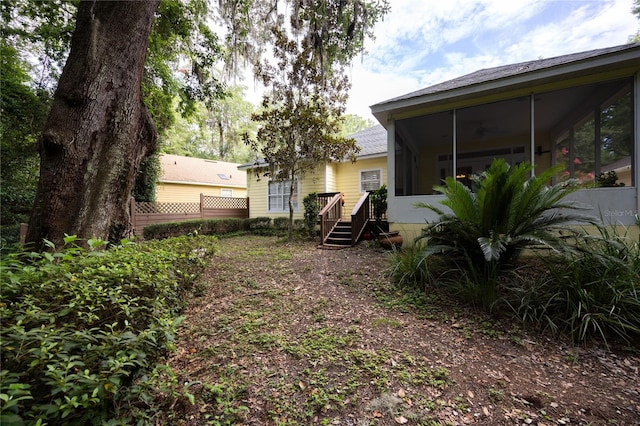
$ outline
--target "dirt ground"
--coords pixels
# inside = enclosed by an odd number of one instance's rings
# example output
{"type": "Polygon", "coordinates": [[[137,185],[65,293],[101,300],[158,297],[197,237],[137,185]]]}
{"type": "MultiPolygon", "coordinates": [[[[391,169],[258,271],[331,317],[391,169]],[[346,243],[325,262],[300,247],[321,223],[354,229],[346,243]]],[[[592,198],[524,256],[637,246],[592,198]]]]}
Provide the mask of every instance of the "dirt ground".
{"type": "Polygon", "coordinates": [[[220,240],[220,250],[186,313],[171,363],[181,383],[189,383],[196,404],[176,408],[173,424],[215,424],[280,425],[309,424],[356,425],[528,425],[640,425],[640,352],[629,348],[605,349],[601,344],[573,347],[565,340],[522,330],[520,325],[499,321],[475,310],[428,295],[424,297],[392,287],[387,276],[389,254],[367,244],[341,250],[322,250],[308,242],[283,243],[274,237],[238,237],[220,240]]]}

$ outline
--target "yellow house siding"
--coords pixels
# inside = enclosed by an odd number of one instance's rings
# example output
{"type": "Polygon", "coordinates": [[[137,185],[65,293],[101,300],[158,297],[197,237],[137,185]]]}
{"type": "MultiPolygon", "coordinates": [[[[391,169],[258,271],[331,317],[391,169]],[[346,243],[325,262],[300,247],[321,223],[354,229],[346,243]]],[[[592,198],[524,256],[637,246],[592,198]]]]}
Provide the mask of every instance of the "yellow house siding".
{"type": "MultiPolygon", "coordinates": [[[[262,177],[259,181],[253,172],[250,169],[247,174],[248,193],[250,200],[250,208],[249,214],[250,218],[261,217],[288,217],[289,213],[288,210],[280,212],[273,212],[268,210],[268,178],[262,177]]],[[[303,200],[309,193],[316,192],[325,192],[325,168],[321,166],[318,170],[312,173],[308,173],[300,183],[298,187],[299,192],[298,211],[294,212],[294,219],[302,219],[304,216],[304,209],[303,200]]]]}
{"type": "Polygon", "coordinates": [[[354,163],[348,162],[339,163],[337,166],[337,191],[345,193],[345,205],[343,209],[343,218],[350,217],[351,212],[362,195],[360,188],[360,171],[382,169],[381,184],[387,184],[387,156],[370,159],[358,160],[354,163]]]}
{"type": "MultiPolygon", "coordinates": [[[[335,164],[330,164],[320,167],[314,173],[307,173],[300,183],[298,187],[299,192],[298,209],[293,215],[294,219],[300,219],[304,218],[304,206],[303,201],[306,196],[313,192],[321,193],[326,192],[337,192],[340,190],[337,186],[337,176],[339,165],[335,164]]],[[[261,178],[259,182],[254,174],[250,170],[247,174],[247,180],[249,199],[249,217],[253,218],[258,217],[289,217],[289,211],[279,212],[269,212],[267,203],[269,178],[261,178]]]]}
{"type": "Polygon", "coordinates": [[[268,179],[264,178],[264,177],[259,180],[254,172],[248,169],[247,174],[247,182],[249,198],[249,214],[250,218],[261,217],[267,216],[267,187],[268,179]]]}
{"type": "Polygon", "coordinates": [[[323,192],[337,192],[337,172],[338,164],[332,163],[326,166],[325,186],[323,192]]]}
{"type": "Polygon", "coordinates": [[[219,187],[206,185],[184,184],[160,182],[156,187],[156,202],[191,202],[200,203],[200,193],[210,196],[221,196],[221,189],[231,189],[233,197],[241,198],[246,197],[247,190],[243,188],[219,187]]]}
{"type": "Polygon", "coordinates": [[[321,193],[326,192],[325,187],[326,187],[327,171],[327,167],[322,166],[312,173],[307,173],[303,179],[300,186],[301,196],[301,201],[309,194],[314,192],[321,193]]]}
{"type": "MultiPolygon", "coordinates": [[[[343,218],[349,218],[352,211],[362,194],[360,190],[360,171],[380,169],[382,171],[381,180],[383,184],[387,184],[387,164],[386,157],[359,160],[354,163],[349,162],[343,163],[333,163],[319,168],[316,172],[307,174],[299,184],[299,210],[293,214],[295,219],[302,219],[304,215],[303,199],[310,193],[341,192],[345,193],[345,205],[343,209],[343,218]]],[[[254,173],[248,170],[247,177],[248,192],[250,200],[250,210],[249,214],[251,218],[260,217],[288,217],[288,211],[280,212],[268,212],[268,178],[262,178],[259,182],[254,173]]]]}

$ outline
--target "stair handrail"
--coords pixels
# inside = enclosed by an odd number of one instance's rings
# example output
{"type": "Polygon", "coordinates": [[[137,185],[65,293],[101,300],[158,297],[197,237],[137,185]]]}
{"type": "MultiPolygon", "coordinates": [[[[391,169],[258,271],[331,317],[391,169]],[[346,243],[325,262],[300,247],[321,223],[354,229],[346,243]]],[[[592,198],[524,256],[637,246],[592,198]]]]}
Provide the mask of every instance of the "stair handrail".
{"type": "Polygon", "coordinates": [[[320,243],[324,244],[328,236],[341,218],[342,214],[342,193],[336,193],[326,205],[322,209],[318,214],[318,218],[320,223],[320,243]]]}
{"type": "Polygon", "coordinates": [[[364,192],[364,193],[359,200],[353,209],[351,215],[351,243],[353,247],[361,237],[369,222],[371,216],[370,213],[369,192],[364,192]]]}
{"type": "Polygon", "coordinates": [[[331,200],[336,194],[340,194],[340,192],[327,192],[323,193],[318,193],[317,196],[319,207],[320,210],[324,208],[331,200]]]}

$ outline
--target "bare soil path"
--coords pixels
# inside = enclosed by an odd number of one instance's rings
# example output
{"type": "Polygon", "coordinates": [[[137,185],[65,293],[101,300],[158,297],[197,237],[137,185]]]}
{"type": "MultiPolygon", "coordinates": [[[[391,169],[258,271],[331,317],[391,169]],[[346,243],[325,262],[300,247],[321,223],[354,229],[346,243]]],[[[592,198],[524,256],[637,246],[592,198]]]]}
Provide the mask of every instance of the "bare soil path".
{"type": "Polygon", "coordinates": [[[365,245],[342,250],[319,250],[311,243],[282,243],[274,237],[249,237],[220,239],[220,252],[215,258],[199,293],[188,308],[171,363],[181,382],[196,382],[189,388],[196,398],[196,404],[177,408],[176,424],[225,424],[272,425],[322,424],[343,425],[529,425],[640,425],[640,354],[629,350],[607,351],[598,346],[572,347],[565,341],[525,332],[516,325],[500,323],[472,309],[442,302],[438,297],[395,290],[386,275],[389,254],[365,245]]]}

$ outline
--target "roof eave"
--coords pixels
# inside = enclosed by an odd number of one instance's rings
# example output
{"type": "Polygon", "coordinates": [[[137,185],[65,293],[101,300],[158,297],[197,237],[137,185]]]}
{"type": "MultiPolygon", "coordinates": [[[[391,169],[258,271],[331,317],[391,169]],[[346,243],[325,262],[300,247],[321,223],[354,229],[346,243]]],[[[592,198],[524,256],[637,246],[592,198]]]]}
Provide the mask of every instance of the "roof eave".
{"type": "Polygon", "coordinates": [[[249,170],[253,169],[258,168],[268,167],[270,165],[267,163],[262,163],[258,164],[253,163],[249,164],[243,164],[237,167],[238,170],[249,170]]]}
{"type": "Polygon", "coordinates": [[[399,100],[383,102],[370,106],[372,113],[381,124],[386,127],[388,120],[393,114],[411,109],[421,105],[430,104],[447,104],[489,93],[534,85],[544,81],[552,81],[568,76],[577,76],[591,70],[596,73],[600,70],[616,65],[623,68],[631,65],[640,66],[640,54],[638,49],[629,49],[618,52],[559,65],[509,76],[502,78],[480,82],[460,87],[399,100]]]}
{"type": "Polygon", "coordinates": [[[376,153],[358,156],[356,157],[356,161],[359,160],[373,159],[377,158],[386,157],[388,153],[384,152],[382,153],[376,153]]]}
{"type": "Polygon", "coordinates": [[[201,186],[218,187],[241,188],[246,188],[246,185],[239,184],[235,183],[236,184],[228,183],[230,184],[224,183],[209,183],[205,182],[185,181],[171,180],[163,179],[159,179],[157,183],[168,184],[193,185],[201,186]]]}

